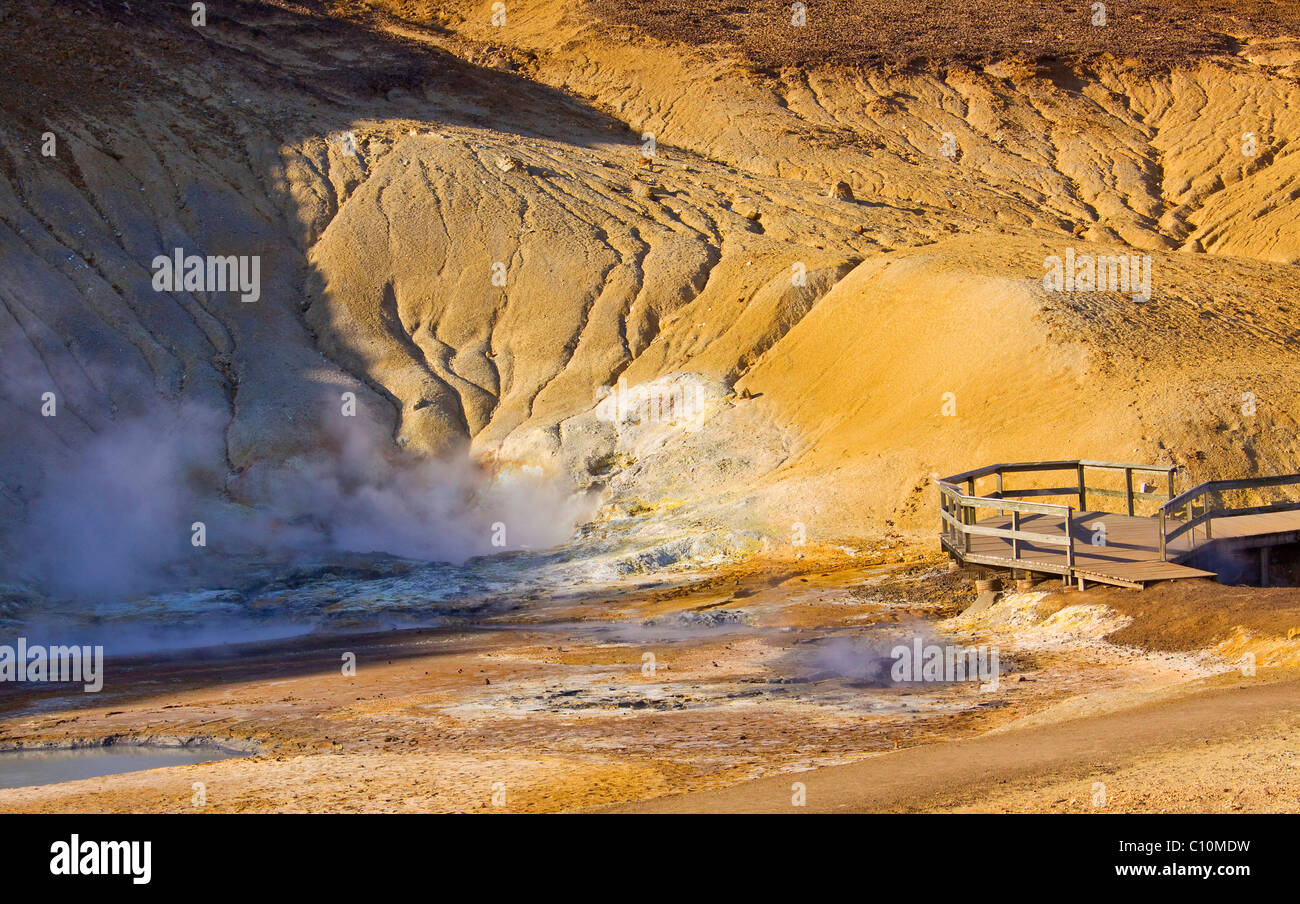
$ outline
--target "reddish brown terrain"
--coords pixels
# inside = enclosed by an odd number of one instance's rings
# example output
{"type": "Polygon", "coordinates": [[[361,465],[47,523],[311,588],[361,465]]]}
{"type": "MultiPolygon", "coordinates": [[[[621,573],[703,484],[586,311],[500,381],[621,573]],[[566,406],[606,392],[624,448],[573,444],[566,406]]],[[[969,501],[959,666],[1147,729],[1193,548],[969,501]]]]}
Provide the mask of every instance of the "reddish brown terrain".
{"type": "Polygon", "coordinates": [[[0,8],[0,545],[0,614],[6,637],[54,626],[109,637],[109,677],[99,697],[7,685],[0,694],[0,743],[7,747],[209,741],[238,746],[248,757],[0,792],[3,811],[193,811],[193,782],[205,783],[207,810],[543,811],[608,807],[784,809],[795,773],[808,775],[809,808],[1093,810],[1092,782],[1108,784],[1108,810],[1296,810],[1294,672],[1300,661],[1300,614],[1294,589],[1187,584],[1071,593],[1047,583],[967,615],[975,573],[950,573],[935,551],[936,477],[995,462],[1087,458],[1174,464],[1182,489],[1212,478],[1300,472],[1300,229],[1300,2],[1108,2],[1106,25],[1094,25],[1092,3],[811,2],[799,27],[788,4],[510,0],[502,21],[490,2],[221,2],[196,26],[188,2],[20,0],[0,8]],[[1009,669],[998,689],[889,686],[873,670],[896,634],[998,646],[1009,669]],[[260,259],[260,298],[153,286],[154,256],[180,248],[260,259]],[[1151,297],[1104,286],[1061,292],[1044,283],[1046,261],[1069,253],[1149,258],[1151,297]],[[145,654],[127,642],[145,621],[197,636],[218,615],[270,630],[282,619],[311,632],[286,641],[222,635],[214,652],[145,654]],[[503,547],[545,577],[510,585],[493,570],[503,547]],[[409,578],[431,561],[454,562],[437,589],[409,578]]]}

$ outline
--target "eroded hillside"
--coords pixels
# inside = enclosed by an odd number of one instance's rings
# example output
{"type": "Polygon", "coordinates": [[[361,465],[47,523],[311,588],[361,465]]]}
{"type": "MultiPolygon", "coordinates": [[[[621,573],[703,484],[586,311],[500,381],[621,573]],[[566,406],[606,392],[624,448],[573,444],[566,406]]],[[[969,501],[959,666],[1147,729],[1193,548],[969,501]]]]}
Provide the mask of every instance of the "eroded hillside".
{"type": "MultiPolygon", "coordinates": [[[[511,0],[503,24],[490,3],[220,3],[195,26],[188,3],[17,4],[0,18],[0,38],[10,50],[0,112],[0,425],[6,436],[0,479],[6,519],[22,520],[50,468],[131,420],[185,411],[186,477],[237,504],[275,502],[274,469],[365,432],[381,438],[385,459],[470,455],[490,468],[523,469],[601,496],[600,519],[651,518],[666,531],[717,525],[784,537],[795,521],[826,542],[929,525],[932,477],[995,460],[1086,457],[1178,462],[1194,477],[1300,470],[1294,374],[1300,361],[1300,232],[1293,224],[1300,187],[1300,49],[1297,4],[1225,3],[1110,12],[1112,33],[1088,24],[1087,4],[1070,4],[1026,25],[1025,47],[1007,46],[1019,22],[999,13],[905,40],[881,4],[847,4],[864,24],[855,43],[833,40],[814,5],[808,38],[777,39],[756,10],[728,27],[726,11],[511,0]],[[262,291],[254,304],[210,290],[155,292],[151,261],[174,250],[260,257],[262,291]],[[1136,289],[1047,291],[1045,261],[1068,255],[1150,256],[1150,298],[1136,289]],[[63,405],[59,417],[39,417],[42,394],[53,390],[63,405]],[[338,420],[343,394],[355,394],[357,418],[338,420]]],[[[769,13],[788,32],[788,10],[769,13]]]]}

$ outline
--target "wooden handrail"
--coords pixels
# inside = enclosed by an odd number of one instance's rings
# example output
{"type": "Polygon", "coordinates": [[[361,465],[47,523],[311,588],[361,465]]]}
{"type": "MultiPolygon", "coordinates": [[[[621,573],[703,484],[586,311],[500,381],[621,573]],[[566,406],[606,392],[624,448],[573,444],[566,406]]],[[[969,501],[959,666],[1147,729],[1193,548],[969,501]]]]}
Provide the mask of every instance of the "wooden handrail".
{"type": "Polygon", "coordinates": [[[1270,477],[1237,479],[1205,482],[1169,500],[1163,507],[1172,511],[1209,492],[1221,492],[1225,490],[1256,489],[1296,484],[1300,484],[1300,473],[1270,477]]]}
{"type": "MultiPolygon", "coordinates": [[[[1074,509],[1070,506],[1051,503],[1037,503],[1005,499],[997,495],[978,496],[963,492],[949,481],[939,481],[941,500],[941,523],[946,540],[954,547],[960,541],[963,551],[969,555],[971,536],[989,536],[1011,539],[1012,560],[1019,560],[1021,542],[1065,547],[1067,567],[1073,568],[1075,542],[1072,527],[1074,509]],[[1065,528],[1064,536],[1025,530],[1020,527],[1021,514],[1034,514],[1063,519],[1065,528]],[[978,525],[974,510],[981,508],[1012,512],[1012,528],[997,528],[978,525]]],[[[966,477],[968,484],[973,483],[973,478],[966,477]]]]}
{"type": "Polygon", "coordinates": [[[941,512],[941,517],[956,528],[961,533],[976,536],[985,536],[1004,537],[1022,541],[1028,541],[1050,545],[1068,546],[1071,542],[1069,538],[1052,534],[1043,534],[1016,529],[996,528],[961,523],[951,515],[946,512],[941,512]]]}
{"type": "Polygon", "coordinates": [[[1271,488],[1300,484],[1300,474],[1284,475],[1205,482],[1170,499],[1159,508],[1160,548],[1161,559],[1166,561],[1168,544],[1185,533],[1192,532],[1191,546],[1195,548],[1195,528],[1204,524],[1207,543],[1212,537],[1212,523],[1215,518],[1235,517],[1275,512],[1300,510],[1300,502],[1280,502],[1259,506],[1226,507],[1203,504],[1199,515],[1195,511],[1196,502],[1212,494],[1220,494],[1226,491],[1271,488]],[[1186,518],[1176,528],[1169,529],[1169,517],[1181,510],[1186,510],[1186,518]]]}
{"type": "Polygon", "coordinates": [[[1065,514],[1069,506],[1047,503],[1034,503],[975,496],[970,496],[962,494],[949,488],[944,489],[959,505],[969,508],[979,508],[1008,511],[1014,511],[1025,514],[1042,514],[1056,516],[1061,516],[1065,514]]]}
{"type": "MultiPolygon", "coordinates": [[[[1065,547],[1067,579],[1075,564],[1074,507],[1069,505],[1019,501],[1031,497],[1078,496],[1079,511],[1086,511],[1088,495],[1126,499],[1128,514],[1133,515],[1135,498],[1169,500],[1173,495],[1173,484],[1176,466],[1135,464],[1081,459],[1057,461],[1002,463],[975,469],[937,480],[941,496],[941,526],[945,542],[955,551],[959,542],[964,553],[970,555],[972,535],[1010,538],[1012,561],[1019,561],[1021,543],[1033,543],[1065,547]],[[1016,489],[1005,487],[1005,474],[1074,471],[1077,476],[1075,486],[1016,489]],[[1020,520],[1021,514],[1034,514],[1063,519],[1064,537],[1023,530],[1020,520]],[[1087,486],[1087,469],[1115,471],[1124,473],[1125,490],[1121,491],[1087,486]],[[1162,493],[1133,488],[1133,472],[1146,473],[1165,473],[1168,477],[1168,492],[1162,493]],[[1012,513],[1010,529],[979,526],[975,511],[982,508],[1012,513]],[[996,475],[997,488],[986,494],[976,494],[976,480],[996,475]]],[[[1162,557],[1165,537],[1163,505],[1160,510],[1162,557]]]]}
{"type": "Polygon", "coordinates": [[[986,466],[941,479],[942,483],[956,483],[1000,473],[1019,473],[1039,471],[1057,471],[1074,470],[1081,466],[1095,469],[1123,471],[1127,470],[1146,473],[1174,473],[1177,469],[1177,465],[1151,465],[1083,459],[1084,460],[1060,460],[1033,462],[1003,463],[986,466]]]}
{"type": "MultiPolygon", "coordinates": [[[[1177,465],[1152,465],[1084,459],[1031,462],[1001,463],[975,469],[938,480],[939,485],[962,494],[959,484],[965,484],[964,497],[997,499],[1064,496],[1077,496],[1079,511],[1087,511],[1088,495],[1125,500],[1127,513],[1131,516],[1135,513],[1136,500],[1169,500],[1173,495],[1173,483],[1177,465]],[[1058,487],[1013,489],[1005,487],[1004,474],[1057,472],[1075,471],[1076,479],[1074,487],[1058,487]],[[1125,490],[1089,486],[1085,472],[1090,469],[1124,473],[1125,490]],[[1163,493],[1134,487],[1133,476],[1134,472],[1147,473],[1165,473],[1168,479],[1168,491],[1163,493]],[[980,495],[975,492],[976,480],[996,475],[997,489],[980,495]]],[[[1008,505],[999,506],[1000,511],[1012,510],[1008,505]]]]}
{"type": "Polygon", "coordinates": [[[1079,512],[1087,512],[1088,495],[1125,499],[1128,516],[1134,516],[1136,500],[1164,500],[1156,509],[1160,560],[1168,561],[1171,542],[1189,534],[1189,551],[1197,548],[1196,528],[1203,527],[1205,543],[1214,540],[1213,524],[1216,519],[1300,510],[1300,500],[1233,506],[1225,505],[1223,494],[1234,491],[1273,489],[1300,485],[1300,474],[1208,481],[1175,496],[1174,487],[1177,467],[1083,460],[1005,463],[983,467],[938,480],[941,497],[941,526],[946,544],[956,555],[959,538],[966,555],[971,555],[971,536],[991,536],[1011,539],[1011,562],[1020,561],[1020,543],[1030,543],[1065,546],[1067,580],[1075,563],[1074,506],[1023,501],[1033,497],[1078,496],[1079,512]],[[1005,474],[1070,471],[1076,471],[1075,486],[1015,489],[1006,486],[1005,474]],[[1033,514],[1064,519],[1065,538],[1022,529],[1020,515],[1033,514]],[[1124,474],[1124,491],[1088,486],[1087,469],[1118,471],[1124,474]],[[1133,473],[1166,473],[1167,492],[1161,493],[1134,487],[1133,473]],[[976,511],[982,508],[1012,513],[1011,528],[979,526],[976,511]],[[996,491],[977,495],[976,480],[993,475],[997,477],[996,491]]]}

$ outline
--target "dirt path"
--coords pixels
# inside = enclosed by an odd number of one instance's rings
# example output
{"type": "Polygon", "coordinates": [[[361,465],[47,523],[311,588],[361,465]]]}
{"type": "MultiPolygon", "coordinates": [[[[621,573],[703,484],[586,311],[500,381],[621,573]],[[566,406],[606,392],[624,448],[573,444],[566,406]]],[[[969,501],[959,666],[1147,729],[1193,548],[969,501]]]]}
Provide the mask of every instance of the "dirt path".
{"type": "MultiPolygon", "coordinates": [[[[973,810],[1014,808],[1018,803],[1062,793],[1061,787],[1075,788],[1077,798],[1045,801],[1088,809],[1096,781],[1114,785],[1113,775],[1148,784],[1145,809],[1211,809],[1185,781],[1201,749],[1212,746],[1216,773],[1222,776],[1220,800],[1242,782],[1238,763],[1252,754],[1294,756],[1296,731],[1300,729],[1300,681],[1290,679],[1269,683],[1237,678],[1231,684],[1114,713],[891,752],[858,763],[760,779],[722,790],[636,802],[609,808],[613,812],[792,812],[792,783],[805,785],[807,812],[893,812],[968,808],[973,810]]],[[[1279,808],[1295,807],[1296,783],[1273,772],[1273,780],[1280,785],[1269,789],[1279,808]]],[[[1116,788],[1107,789],[1114,810],[1116,788]]],[[[1237,809],[1232,804],[1214,809],[1237,809]]]]}

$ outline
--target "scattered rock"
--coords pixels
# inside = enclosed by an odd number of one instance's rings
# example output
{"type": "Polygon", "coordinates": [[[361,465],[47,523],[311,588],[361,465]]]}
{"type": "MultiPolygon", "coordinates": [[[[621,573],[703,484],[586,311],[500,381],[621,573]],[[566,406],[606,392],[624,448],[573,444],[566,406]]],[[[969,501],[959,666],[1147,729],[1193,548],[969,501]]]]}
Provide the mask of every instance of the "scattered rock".
{"type": "Polygon", "coordinates": [[[974,603],[962,613],[967,615],[977,614],[990,608],[996,600],[998,595],[996,591],[988,590],[983,592],[979,595],[974,603]]]}
{"type": "Polygon", "coordinates": [[[901,105],[896,94],[892,92],[890,94],[877,96],[869,101],[867,105],[867,110],[872,114],[878,116],[893,114],[899,110],[901,105]]]}
{"type": "Polygon", "coordinates": [[[849,201],[855,201],[856,199],[850,185],[844,181],[836,181],[828,190],[827,197],[840,200],[849,201]]]}
{"type": "Polygon", "coordinates": [[[761,212],[757,204],[752,199],[744,198],[739,198],[732,201],[731,206],[733,211],[744,218],[752,221],[758,219],[761,212]]]}

